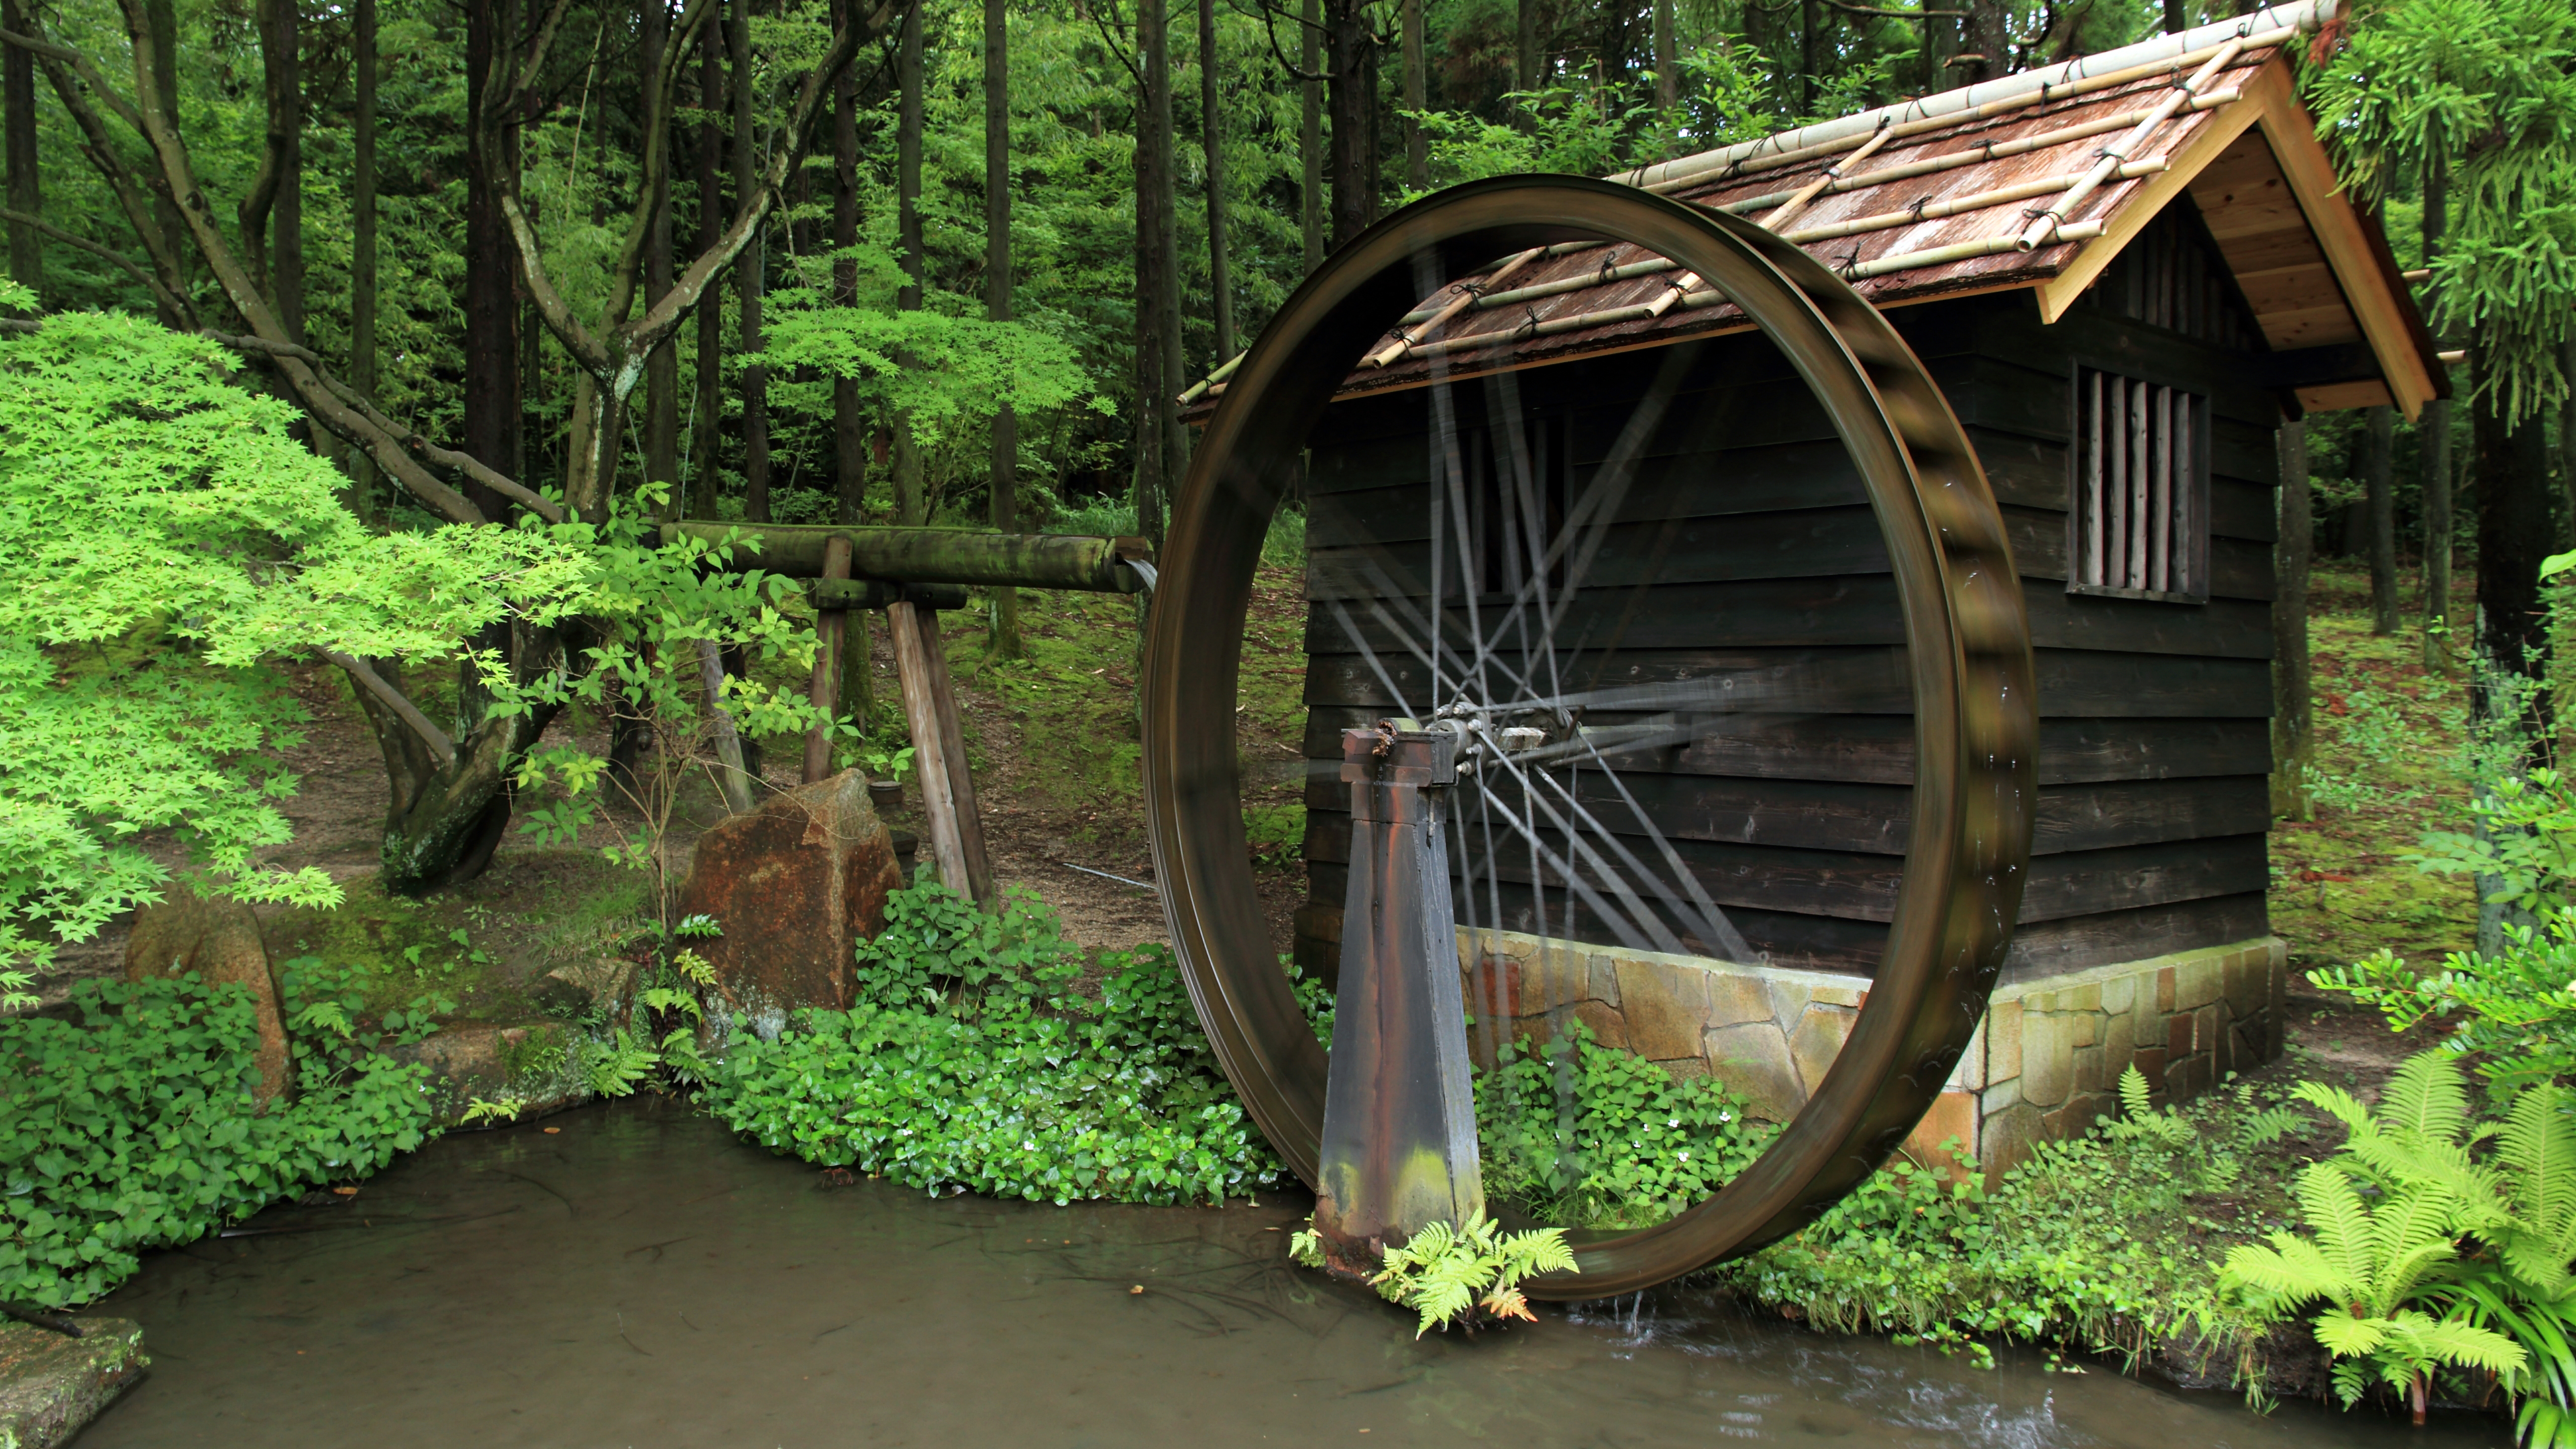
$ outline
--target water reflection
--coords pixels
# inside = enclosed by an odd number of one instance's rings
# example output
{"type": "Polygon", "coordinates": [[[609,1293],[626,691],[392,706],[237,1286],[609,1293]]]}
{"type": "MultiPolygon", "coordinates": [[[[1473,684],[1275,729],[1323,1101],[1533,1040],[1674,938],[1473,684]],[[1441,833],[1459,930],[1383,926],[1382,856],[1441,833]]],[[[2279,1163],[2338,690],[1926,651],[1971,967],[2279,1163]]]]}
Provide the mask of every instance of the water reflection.
{"type": "Polygon", "coordinates": [[[2400,1423],[2292,1407],[2260,1419],[2224,1397],[2174,1394],[2108,1374],[2054,1375],[2019,1357],[1990,1372],[1875,1340],[1829,1338],[1753,1319],[1705,1296],[1670,1292],[1597,1305],[1497,1336],[1412,1340],[1410,1323],[1371,1299],[1287,1267],[1281,1238],[1307,1208],[1285,1200],[1231,1211],[1041,1206],[926,1197],[873,1181],[834,1185],[809,1168],[740,1146],[685,1108],[642,1102],[434,1144],[342,1205],[277,1210],[236,1236],[163,1255],[102,1307],[145,1324],[154,1373],[79,1440],[79,1449],[172,1445],[565,1446],[1163,1446],[1289,1442],[1446,1445],[1468,1440],[1606,1449],[1729,1439],[1795,1446],[2169,1446],[2505,1445],[2501,1420],[2413,1434],[2400,1423]]]}

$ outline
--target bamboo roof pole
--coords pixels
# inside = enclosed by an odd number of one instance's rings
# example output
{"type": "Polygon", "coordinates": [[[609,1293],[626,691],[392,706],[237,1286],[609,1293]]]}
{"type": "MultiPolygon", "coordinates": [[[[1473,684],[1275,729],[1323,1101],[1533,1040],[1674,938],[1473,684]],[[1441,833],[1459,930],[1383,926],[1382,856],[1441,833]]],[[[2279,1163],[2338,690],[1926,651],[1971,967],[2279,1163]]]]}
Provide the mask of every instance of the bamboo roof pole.
{"type": "Polygon", "coordinates": [[[1533,248],[1512,256],[1481,281],[1456,283],[1457,296],[1449,303],[1422,319],[1418,326],[1412,326],[1410,316],[1400,323],[1393,342],[1363,360],[1369,367],[1382,368],[1399,360],[1419,342],[1477,302],[1486,289],[1500,282],[1524,265],[1539,257],[1545,248],[1533,248]]]}
{"type": "Polygon", "coordinates": [[[1874,155],[1893,137],[1893,125],[1883,125],[1847,157],[1826,167],[1814,180],[1798,191],[1761,221],[1760,225],[1777,233],[1837,181],[1844,179],[1844,166],[1854,166],[1874,155]]]}
{"type": "MultiPolygon", "coordinates": [[[[1835,195],[2021,155],[2130,127],[2149,114],[2145,107],[2003,142],[1993,142],[1883,167],[1831,182],[1821,194],[1835,195]]],[[[1720,204],[1716,209],[1744,216],[1792,198],[1794,191],[1780,191],[1720,204]]],[[[2243,99],[2242,89],[2233,87],[2197,97],[2190,103],[2193,110],[2214,109],[2243,99]]]]}
{"type": "MultiPolygon", "coordinates": [[[[1862,234],[1921,221],[1936,220],[2057,193],[2079,179],[2076,175],[2063,174],[1938,202],[1927,202],[1903,210],[1886,212],[1781,233],[1782,239],[1801,244],[1862,234]]],[[[2161,157],[2124,164],[2119,173],[2121,180],[2162,173],[2170,163],[2161,157]]]]}
{"type": "Polygon", "coordinates": [[[2189,80],[2181,83],[2118,144],[2103,149],[2100,161],[2058,200],[2035,214],[2018,239],[2018,250],[2031,251],[2058,235],[2067,219],[2184,105],[2197,96],[2245,47],[2241,39],[2221,47],[2189,80]]]}

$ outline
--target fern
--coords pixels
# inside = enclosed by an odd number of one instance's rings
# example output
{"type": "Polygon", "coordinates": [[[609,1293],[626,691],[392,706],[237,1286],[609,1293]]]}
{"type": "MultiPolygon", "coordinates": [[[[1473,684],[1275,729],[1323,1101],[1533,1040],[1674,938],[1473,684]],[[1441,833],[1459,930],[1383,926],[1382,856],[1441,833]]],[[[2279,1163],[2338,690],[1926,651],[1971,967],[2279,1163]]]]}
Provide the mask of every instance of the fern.
{"type": "Polygon", "coordinates": [[[718,985],[717,975],[711,964],[692,948],[683,948],[672,958],[672,965],[686,980],[703,989],[712,989],[718,985]]]}
{"type": "Polygon", "coordinates": [[[338,1002],[325,1000],[308,1005],[294,1017],[290,1024],[295,1029],[308,1032],[327,1031],[343,1038],[350,1037],[353,1029],[346,1011],[338,1002]]]}
{"type": "Polygon", "coordinates": [[[2513,1209],[2510,1221],[2494,1235],[2501,1258],[2518,1278],[2543,1300],[2565,1299],[2576,1282],[2567,1270],[2571,1257],[2576,1257],[2576,1119],[2570,1119],[2570,1093],[2552,1084],[2530,1087],[2517,1096],[2496,1139],[2497,1154],[2508,1170],[2513,1209]]]}
{"type": "Polygon", "coordinates": [[[644,1009],[659,1011],[684,1011],[694,1020],[703,1021],[703,1011],[694,994],[674,988],[664,987],[649,987],[640,992],[637,997],[637,1004],[644,1009]]]}
{"type": "MultiPolygon", "coordinates": [[[[1445,1327],[1478,1309],[1495,1319],[1510,1317],[1536,1321],[1518,1284],[1536,1273],[1573,1270],[1574,1258],[1561,1229],[1552,1228],[1505,1234],[1482,1212],[1474,1212],[1460,1225],[1437,1221],[1418,1230],[1404,1246],[1387,1252],[1382,1272],[1370,1280],[1382,1296],[1419,1314],[1417,1337],[1436,1326],[1445,1327]]],[[[1320,1241],[1309,1231],[1292,1238],[1291,1251],[1304,1263],[1307,1250],[1321,1258],[1320,1241]]]]}
{"type": "Polygon", "coordinates": [[[588,1041],[579,1046],[580,1066],[588,1085],[595,1094],[602,1097],[629,1096],[661,1061],[660,1055],[651,1047],[635,1039],[626,1027],[617,1027],[612,1041],[588,1041]]]}

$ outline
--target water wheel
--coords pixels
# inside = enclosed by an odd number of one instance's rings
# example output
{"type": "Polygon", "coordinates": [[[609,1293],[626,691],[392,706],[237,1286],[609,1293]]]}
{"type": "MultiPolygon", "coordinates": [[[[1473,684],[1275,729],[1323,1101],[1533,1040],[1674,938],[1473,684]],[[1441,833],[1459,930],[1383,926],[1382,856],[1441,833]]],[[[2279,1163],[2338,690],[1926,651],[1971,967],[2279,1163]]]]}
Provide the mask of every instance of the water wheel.
{"type": "Polygon", "coordinates": [[[1844,969],[1865,993],[1840,1045],[1761,1156],[1701,1201],[1650,1227],[1576,1233],[1578,1271],[1534,1283],[1534,1297],[1586,1299],[1645,1288],[1792,1233],[1875,1170],[1921,1119],[1977,1027],[2015,919],[2030,847],[2036,730],[2028,626],[1998,510],[1964,431],[1913,351],[1854,289],[1797,248],[1748,223],[1605,182],[1540,176],[1470,183],[1404,209],[1346,245],[1295,292],[1231,376],[1179,490],[1151,621],[1143,732],[1150,829],[1173,941],[1208,1038],[1244,1102],[1285,1161],[1330,1199],[1327,1157],[1359,1151],[1407,1111],[1456,1140],[1463,1018],[1445,941],[1493,931],[1674,958],[1750,962],[1841,908],[1870,960],[1844,969]],[[1347,898],[1426,919],[1431,941],[1414,1005],[1462,1018],[1370,1036],[1353,1026],[1346,945],[1339,1071],[1301,1013],[1247,858],[1236,722],[1248,607],[1265,536],[1309,453],[1344,446],[1334,396],[1416,302],[1513,254],[1610,243],[1665,259],[1732,307],[1734,349],[1763,348],[1778,378],[1831,421],[1818,491],[1842,490],[1874,553],[1858,647],[1748,633],[1742,650],[1705,647],[1737,612],[1691,539],[1742,544],[1728,499],[1763,484],[1713,452],[1651,446],[1716,416],[1690,371],[1689,342],[1632,354],[1627,393],[1563,414],[1558,367],[1430,366],[1410,390],[1422,451],[1410,483],[1343,507],[1310,557],[1310,652],[1329,648],[1358,693],[1335,704],[1351,753],[1309,746],[1319,802],[1406,757],[1442,796],[1431,818],[1352,845],[1405,857],[1334,862],[1337,822],[1309,830],[1309,870],[1374,875],[1390,896],[1347,898]],[[1875,832],[1892,843],[1883,880],[1824,864],[1745,867],[1706,791],[1811,792],[1832,830],[1875,832]],[[1744,760],[1743,742],[1831,736],[1860,713],[1907,761],[1902,779],[1858,796],[1824,772],[1716,766],[1686,780],[1697,804],[1676,808],[1674,761],[1693,751],[1744,760]],[[1328,1096],[1371,1074],[1392,1097],[1334,1123],[1328,1096]],[[1773,908],[1804,891],[1827,913],[1793,920],[1773,908]]]}

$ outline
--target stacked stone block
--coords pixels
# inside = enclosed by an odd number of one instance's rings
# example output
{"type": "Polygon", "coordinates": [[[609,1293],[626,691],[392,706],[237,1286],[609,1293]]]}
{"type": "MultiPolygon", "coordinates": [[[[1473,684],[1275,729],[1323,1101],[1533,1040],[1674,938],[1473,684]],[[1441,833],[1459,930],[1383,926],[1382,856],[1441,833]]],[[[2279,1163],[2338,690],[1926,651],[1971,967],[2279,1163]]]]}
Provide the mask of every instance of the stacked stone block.
{"type": "MultiPolygon", "coordinates": [[[[2131,1064],[2143,1072],[2160,1103],[2186,1101],[2280,1053],[2287,950],[2278,937],[2265,938],[2002,983],[1950,1080],[1905,1147],[1916,1160],[1932,1164],[1952,1139],[1979,1160],[1990,1180],[2026,1158],[2034,1142],[2076,1136],[2117,1107],[2117,1081],[2131,1064]]],[[[1756,1115],[1785,1122],[1807,1101],[1838,1054],[1869,994],[1863,977],[1553,941],[1521,933],[1460,929],[1459,960],[1475,1058],[1489,1066],[1505,1041],[1550,1042],[1579,1020],[1598,1042],[1652,1059],[1676,1078],[1714,1076],[1743,1098],[1756,1115]]],[[[1338,935],[1338,920],[1312,922],[1338,935]]]]}

